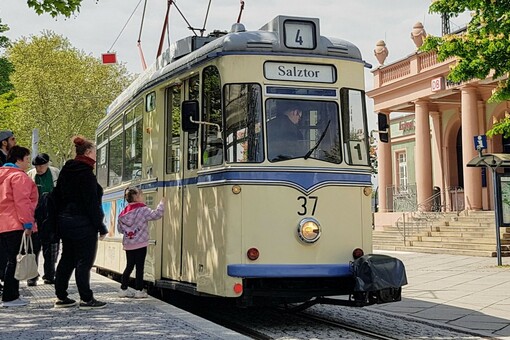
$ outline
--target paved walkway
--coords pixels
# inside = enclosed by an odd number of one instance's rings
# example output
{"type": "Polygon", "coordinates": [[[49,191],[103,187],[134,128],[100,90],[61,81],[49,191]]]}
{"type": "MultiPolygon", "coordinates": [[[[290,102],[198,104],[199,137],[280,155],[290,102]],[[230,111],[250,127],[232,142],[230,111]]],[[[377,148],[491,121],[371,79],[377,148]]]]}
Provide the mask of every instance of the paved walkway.
{"type": "MultiPolygon", "coordinates": [[[[25,282],[20,283],[20,294],[31,301],[27,307],[0,308],[0,339],[36,340],[41,339],[152,339],[220,339],[246,339],[248,338],[151,297],[144,299],[118,298],[117,293],[120,284],[92,272],[91,286],[97,299],[108,302],[107,308],[92,310],[80,310],[76,307],[54,309],[53,304],[55,300],[54,291],[54,286],[43,284],[41,279],[37,287],[27,287],[25,282]]],[[[79,297],[73,280],[69,289],[70,297],[79,301],[79,297]]]]}
{"type": "Polygon", "coordinates": [[[510,339],[510,258],[506,257],[502,258],[503,266],[498,267],[496,258],[451,255],[377,251],[377,253],[386,254],[401,259],[405,265],[409,284],[403,287],[403,298],[401,302],[373,307],[368,307],[400,314],[416,318],[471,330],[480,334],[488,335],[504,339],[510,339]]]}
{"type": "MultiPolygon", "coordinates": [[[[225,328],[221,327],[153,298],[135,300],[117,297],[118,283],[93,273],[92,278],[92,285],[96,298],[109,302],[107,308],[96,310],[83,311],[76,307],[58,309],[52,308],[55,299],[53,285],[44,285],[40,279],[38,287],[27,287],[25,282],[21,282],[21,294],[32,302],[26,307],[0,308],[0,339],[20,339],[24,340],[51,339],[144,339],[148,338],[215,339],[247,339],[245,337],[225,328]]],[[[496,258],[472,257],[465,256],[378,251],[401,259],[405,263],[409,284],[403,288],[403,301],[396,303],[367,307],[411,318],[470,330],[478,334],[510,340],[510,258],[503,258],[503,267],[498,267],[496,258]]],[[[70,286],[70,297],[79,300],[75,286],[73,281],[70,286]]]]}

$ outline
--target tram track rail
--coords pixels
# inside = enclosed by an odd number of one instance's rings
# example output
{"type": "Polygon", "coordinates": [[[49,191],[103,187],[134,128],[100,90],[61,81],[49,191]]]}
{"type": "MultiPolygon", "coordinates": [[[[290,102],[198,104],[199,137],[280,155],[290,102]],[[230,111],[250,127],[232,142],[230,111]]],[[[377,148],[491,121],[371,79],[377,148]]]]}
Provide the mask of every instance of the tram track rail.
{"type": "Polygon", "coordinates": [[[399,337],[393,337],[368,330],[340,321],[335,321],[330,318],[309,314],[304,311],[296,312],[283,308],[265,307],[241,309],[231,304],[223,304],[216,300],[207,301],[202,299],[186,299],[186,301],[166,301],[178,307],[205,319],[253,339],[262,340],[285,338],[314,338],[321,339],[340,338],[390,340],[403,339],[399,337]]]}
{"type": "Polygon", "coordinates": [[[298,338],[332,339],[332,338],[401,340],[415,338],[488,339],[495,339],[494,337],[460,328],[428,322],[427,320],[387,312],[361,308],[345,307],[341,308],[329,305],[317,305],[305,310],[298,310],[287,307],[259,307],[241,308],[231,301],[219,298],[198,297],[175,291],[154,289],[148,289],[151,296],[215,323],[256,340],[298,338]]]}
{"type": "Polygon", "coordinates": [[[380,334],[357,327],[340,322],[308,314],[305,312],[299,312],[295,314],[309,320],[313,320],[325,324],[332,326],[341,328],[367,337],[371,339],[384,340],[397,340],[401,338],[396,337],[392,337],[380,334]]]}
{"type": "Polygon", "coordinates": [[[335,306],[319,305],[303,311],[298,311],[282,307],[262,307],[240,308],[233,303],[223,299],[213,298],[196,297],[176,292],[172,292],[167,298],[155,297],[198,316],[236,332],[257,340],[294,338],[299,339],[331,339],[335,338],[397,340],[417,338],[482,339],[493,339],[488,337],[461,329],[456,329],[436,324],[431,324],[423,320],[408,318],[393,314],[359,308],[339,308],[335,306]]]}

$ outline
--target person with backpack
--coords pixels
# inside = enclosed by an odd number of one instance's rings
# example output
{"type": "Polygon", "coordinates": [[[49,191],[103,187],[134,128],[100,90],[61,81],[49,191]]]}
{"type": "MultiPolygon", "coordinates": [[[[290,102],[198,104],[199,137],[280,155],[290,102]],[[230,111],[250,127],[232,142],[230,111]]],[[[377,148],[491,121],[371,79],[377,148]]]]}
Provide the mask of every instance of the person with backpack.
{"type": "Polygon", "coordinates": [[[126,253],[127,263],[121,278],[121,288],[119,292],[120,297],[146,298],[147,294],[143,289],[143,284],[144,266],[149,238],[149,230],[148,221],[160,219],[163,216],[165,199],[164,196],[155,210],[151,209],[145,205],[141,189],[134,187],[128,187],[125,191],[125,199],[128,204],[119,215],[117,229],[123,236],[123,246],[126,253]],[[134,293],[128,290],[128,285],[131,273],[136,265],[135,287],[136,291],[134,293]]]}
{"type": "MultiPolygon", "coordinates": [[[[37,260],[42,247],[44,262],[44,272],[43,279],[45,284],[55,284],[55,271],[56,263],[59,251],[59,240],[55,234],[56,226],[49,222],[47,218],[48,212],[47,195],[52,192],[59,176],[60,171],[55,167],[49,165],[50,161],[49,155],[45,153],[39,153],[32,161],[33,169],[29,170],[27,174],[34,181],[37,186],[39,194],[39,200],[35,215],[39,232],[33,235],[34,247],[37,260]]],[[[27,280],[27,286],[36,286],[38,277],[27,280]]]]}

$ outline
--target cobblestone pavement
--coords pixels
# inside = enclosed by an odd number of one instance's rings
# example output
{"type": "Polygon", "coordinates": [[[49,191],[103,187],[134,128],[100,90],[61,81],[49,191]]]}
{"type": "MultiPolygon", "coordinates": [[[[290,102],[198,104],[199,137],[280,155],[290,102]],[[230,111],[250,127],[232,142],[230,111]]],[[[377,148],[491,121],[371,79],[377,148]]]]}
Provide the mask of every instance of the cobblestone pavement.
{"type": "MultiPolygon", "coordinates": [[[[309,311],[339,319],[366,321],[393,329],[405,339],[419,338],[456,339],[463,330],[482,336],[510,339],[510,258],[503,258],[503,266],[498,268],[496,258],[489,258],[449,255],[394,252],[379,252],[399,258],[405,263],[409,284],[403,288],[403,300],[396,303],[372,306],[353,310],[336,306],[316,306],[309,311]],[[416,325],[421,321],[438,326],[422,328],[416,325]],[[417,329],[411,338],[408,332],[413,326],[417,329]],[[441,326],[449,327],[441,333],[441,326]]],[[[40,279],[38,287],[27,287],[25,282],[21,282],[21,294],[32,302],[26,307],[0,308],[0,339],[117,339],[175,338],[190,339],[247,339],[232,331],[204,320],[170,305],[152,298],[136,300],[117,297],[118,284],[93,272],[92,285],[96,298],[109,302],[106,309],[83,311],[76,307],[65,309],[52,309],[55,300],[53,285],[44,285],[40,279]]],[[[313,339],[323,338],[314,327],[301,327],[295,334],[286,327],[276,328],[269,322],[258,323],[258,330],[266,329],[278,339],[313,339]]],[[[79,300],[75,285],[70,282],[70,297],[79,300]]],[[[339,334],[332,331],[327,337],[338,338],[339,334]]],[[[460,338],[465,339],[479,338],[475,335],[460,338]]],[[[258,319],[252,315],[252,320],[258,319]]]]}
{"type": "MultiPolygon", "coordinates": [[[[107,308],[92,310],[80,310],[76,307],[54,309],[53,304],[55,300],[54,291],[54,286],[43,284],[41,279],[37,287],[27,287],[25,282],[20,282],[20,294],[31,302],[28,306],[22,307],[0,308],[0,339],[25,339],[29,340],[46,339],[139,339],[157,338],[164,339],[248,339],[241,335],[153,298],[143,299],[120,298],[117,296],[118,284],[93,272],[91,284],[96,299],[108,302],[107,308]]],[[[70,297],[78,301],[79,297],[73,280],[69,288],[70,297]]]]}

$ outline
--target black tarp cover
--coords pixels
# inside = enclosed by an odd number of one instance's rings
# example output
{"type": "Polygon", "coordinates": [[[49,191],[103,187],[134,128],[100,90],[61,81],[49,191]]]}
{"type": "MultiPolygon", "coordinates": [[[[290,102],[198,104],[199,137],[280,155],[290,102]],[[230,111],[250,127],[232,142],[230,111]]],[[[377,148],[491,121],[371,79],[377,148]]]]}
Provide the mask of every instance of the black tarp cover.
{"type": "Polygon", "coordinates": [[[390,256],[375,254],[368,254],[370,255],[365,255],[352,262],[352,269],[356,281],[354,290],[360,292],[378,291],[379,290],[389,288],[399,288],[402,286],[407,284],[407,279],[404,265],[402,261],[390,256]]]}

